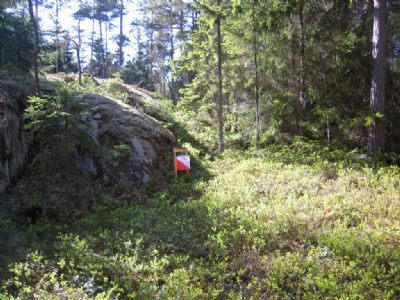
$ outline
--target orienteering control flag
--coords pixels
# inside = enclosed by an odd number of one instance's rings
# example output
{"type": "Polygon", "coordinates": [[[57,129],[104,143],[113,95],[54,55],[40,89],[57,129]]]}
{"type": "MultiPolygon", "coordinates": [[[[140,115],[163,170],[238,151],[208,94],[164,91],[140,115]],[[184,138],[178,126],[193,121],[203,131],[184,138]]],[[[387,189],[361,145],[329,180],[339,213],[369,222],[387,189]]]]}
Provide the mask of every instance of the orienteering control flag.
{"type": "Polygon", "coordinates": [[[190,156],[188,155],[178,155],[176,158],[177,170],[190,170],[190,156]]]}

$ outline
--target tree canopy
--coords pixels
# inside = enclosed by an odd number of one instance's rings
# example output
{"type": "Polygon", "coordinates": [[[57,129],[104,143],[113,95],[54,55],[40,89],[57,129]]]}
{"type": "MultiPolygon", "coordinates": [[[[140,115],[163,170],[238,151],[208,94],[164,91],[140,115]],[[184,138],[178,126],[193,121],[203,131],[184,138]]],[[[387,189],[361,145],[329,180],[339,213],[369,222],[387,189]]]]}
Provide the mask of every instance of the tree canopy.
{"type": "Polygon", "coordinates": [[[44,3],[32,0],[31,10],[22,2],[4,2],[0,8],[1,23],[0,66],[5,67],[6,63],[25,68],[37,65],[37,72],[75,72],[80,71],[104,78],[116,76],[126,81],[157,92],[188,111],[188,115],[198,115],[197,121],[211,127],[215,135],[209,138],[219,140],[215,145],[225,143],[230,147],[262,147],[271,143],[288,143],[295,135],[322,141],[329,145],[338,141],[364,148],[369,138],[370,152],[399,150],[397,140],[400,126],[397,116],[399,108],[399,35],[398,30],[400,10],[398,1],[349,1],[277,0],[166,1],[153,0],[129,1],[75,1],[69,2],[54,0],[44,3]],[[68,28],[59,19],[60,9],[74,8],[70,15],[76,25],[68,28]],[[54,26],[49,30],[41,28],[41,11],[53,20],[54,26]],[[379,7],[386,8],[388,18],[376,14],[379,7]],[[381,82],[378,94],[374,88],[376,82],[381,82]],[[39,27],[35,30],[35,13],[39,27]],[[377,58],[373,53],[383,54],[377,58]],[[81,26],[81,21],[90,26],[81,26]],[[377,27],[381,36],[376,36],[377,27]]]}

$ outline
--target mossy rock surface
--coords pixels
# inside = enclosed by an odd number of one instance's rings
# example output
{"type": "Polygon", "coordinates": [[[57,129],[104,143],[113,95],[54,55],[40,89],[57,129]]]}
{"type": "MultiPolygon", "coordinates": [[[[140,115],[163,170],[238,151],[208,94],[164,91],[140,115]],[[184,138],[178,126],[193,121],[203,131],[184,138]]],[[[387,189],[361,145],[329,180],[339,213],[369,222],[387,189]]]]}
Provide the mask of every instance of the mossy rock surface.
{"type": "Polygon", "coordinates": [[[82,105],[92,113],[86,119],[89,125],[91,138],[106,155],[102,155],[98,160],[88,161],[94,156],[90,154],[84,154],[79,161],[81,170],[90,170],[94,174],[99,174],[106,180],[116,181],[128,186],[137,186],[163,177],[171,167],[171,153],[176,141],[172,133],[163,127],[161,123],[141,111],[126,104],[121,101],[108,97],[95,94],[88,94],[83,97],[82,105]]]}

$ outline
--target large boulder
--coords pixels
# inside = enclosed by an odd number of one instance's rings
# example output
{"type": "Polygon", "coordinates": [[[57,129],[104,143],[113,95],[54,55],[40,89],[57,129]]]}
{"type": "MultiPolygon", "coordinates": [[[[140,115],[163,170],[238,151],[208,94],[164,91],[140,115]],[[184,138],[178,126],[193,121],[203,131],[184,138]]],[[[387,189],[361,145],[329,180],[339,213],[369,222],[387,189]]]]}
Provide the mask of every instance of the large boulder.
{"type": "MultiPolygon", "coordinates": [[[[77,146],[74,157],[74,168],[78,173],[73,172],[74,176],[71,180],[79,180],[81,174],[86,179],[99,179],[104,182],[116,182],[129,187],[141,186],[146,183],[164,178],[171,173],[172,163],[172,150],[177,143],[172,133],[163,127],[160,122],[133,106],[142,107],[144,102],[151,100],[156,101],[147,92],[128,85],[130,93],[134,94],[135,104],[129,105],[113,98],[94,94],[85,94],[80,100],[82,108],[87,112],[82,120],[85,126],[86,133],[81,138],[90,140],[82,140],[82,147],[77,146]]],[[[17,175],[23,168],[27,160],[29,148],[29,138],[24,128],[23,112],[26,107],[27,95],[32,94],[32,79],[20,80],[0,71],[0,194],[15,180],[17,175]]],[[[58,195],[58,189],[62,188],[58,183],[50,187],[49,195],[58,195]]],[[[62,169],[52,179],[63,182],[62,169]]],[[[45,93],[54,94],[54,90],[49,85],[45,93]]],[[[29,154],[34,158],[38,153],[36,148],[29,154]]],[[[59,78],[47,78],[55,80],[59,78]]],[[[60,158],[64,154],[60,153],[60,158]]]]}
{"type": "Polygon", "coordinates": [[[26,97],[26,91],[19,87],[18,81],[9,77],[2,73],[0,73],[0,193],[2,193],[13,180],[23,167],[28,153],[28,138],[24,128],[24,125],[22,113],[26,97]]]}
{"type": "Polygon", "coordinates": [[[89,124],[89,135],[100,150],[101,156],[88,152],[78,152],[76,163],[79,171],[99,177],[104,180],[116,181],[127,186],[138,186],[163,177],[170,171],[172,149],[176,145],[176,141],[172,133],[163,127],[161,123],[141,111],[118,100],[108,97],[95,94],[88,94],[83,97],[82,104],[90,113],[86,120],[89,124]]]}

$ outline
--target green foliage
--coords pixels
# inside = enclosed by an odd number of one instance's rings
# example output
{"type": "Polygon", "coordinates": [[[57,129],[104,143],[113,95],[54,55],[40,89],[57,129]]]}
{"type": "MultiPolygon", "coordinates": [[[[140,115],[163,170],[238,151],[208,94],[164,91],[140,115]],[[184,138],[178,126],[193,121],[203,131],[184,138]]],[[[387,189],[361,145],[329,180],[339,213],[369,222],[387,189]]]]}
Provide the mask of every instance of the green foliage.
{"type": "Polygon", "coordinates": [[[139,56],[136,60],[130,61],[125,65],[121,71],[121,78],[128,84],[135,84],[139,86],[148,90],[154,90],[154,84],[150,80],[149,76],[148,61],[147,59],[143,58],[143,56],[139,56]]]}
{"type": "Polygon", "coordinates": [[[75,78],[71,86],[74,90],[79,91],[85,93],[91,93],[98,94],[114,98],[122,101],[129,104],[129,98],[131,93],[129,89],[124,82],[120,77],[119,73],[116,73],[114,78],[106,80],[101,78],[101,84],[97,84],[95,80],[89,75],[85,74],[83,75],[82,86],[79,85],[75,78]]]}
{"type": "Polygon", "coordinates": [[[75,181],[75,169],[74,160],[78,150],[83,151],[87,150],[95,153],[95,148],[88,136],[89,132],[86,124],[83,120],[89,112],[83,108],[79,94],[66,85],[61,85],[58,90],[56,96],[48,96],[41,98],[33,96],[28,99],[28,106],[25,113],[25,117],[27,121],[26,127],[33,136],[35,142],[34,146],[35,156],[30,167],[33,179],[30,183],[30,187],[32,190],[32,197],[27,205],[40,204],[43,210],[60,206],[62,203],[72,205],[73,191],[77,184],[85,184],[82,180],[75,181]],[[63,193],[56,200],[51,196],[60,185],[63,189],[63,193]]]}
{"type": "MultiPolygon", "coordinates": [[[[222,16],[222,29],[224,41],[222,47],[224,53],[223,66],[224,107],[226,140],[228,147],[245,149],[255,144],[255,93],[256,53],[260,98],[261,130],[261,147],[273,143],[289,143],[297,135],[329,143],[333,141],[345,143],[360,147],[365,145],[367,138],[367,125],[378,119],[365,118],[369,110],[370,78],[371,66],[370,43],[371,21],[368,1],[344,1],[340,2],[308,1],[241,1],[221,1],[219,7],[215,1],[198,1],[196,8],[200,11],[200,16],[182,55],[174,64],[175,72],[180,74],[188,72],[194,77],[181,91],[181,102],[186,111],[193,111],[193,115],[200,117],[196,125],[192,115],[186,118],[200,134],[207,144],[214,148],[217,139],[215,106],[216,90],[216,67],[215,18],[218,13],[222,16]],[[304,81],[305,107],[300,102],[300,81],[304,81]],[[300,28],[300,17],[304,25],[300,28]],[[357,17],[349,17],[354,15],[357,10],[357,17]],[[202,126],[205,118],[207,122],[202,126]]],[[[388,2],[389,22],[388,31],[396,39],[393,29],[398,22],[398,6],[388,2]]],[[[382,119],[391,120],[386,132],[392,132],[389,148],[396,151],[397,147],[394,142],[398,124],[389,114],[382,119]]],[[[393,71],[398,57],[398,51],[394,51],[391,56],[393,71]]],[[[398,94],[390,92],[393,100],[391,112],[396,115],[394,108],[398,94]]],[[[393,79],[399,77],[396,71],[387,75],[393,79]]],[[[387,87],[393,91],[398,84],[387,87]]]]}
{"type": "MultiPolygon", "coordinates": [[[[80,90],[116,97],[154,117],[175,134],[180,145],[189,149],[194,161],[192,177],[176,178],[153,186],[130,190],[121,188],[117,184],[91,191],[91,199],[97,203],[92,212],[61,225],[44,217],[28,227],[27,239],[30,248],[24,261],[18,260],[9,267],[10,276],[1,282],[0,298],[19,299],[394,299],[400,298],[400,205],[400,184],[399,155],[390,154],[379,157],[368,157],[360,146],[365,145],[366,127],[384,118],[378,114],[367,116],[370,73],[370,18],[367,1],[217,1],[202,0],[195,3],[193,30],[187,43],[180,49],[181,57],[174,62],[174,29],[169,34],[165,29],[178,24],[179,15],[172,12],[177,2],[150,1],[143,4],[152,17],[143,19],[145,34],[152,43],[142,45],[138,31],[138,57],[126,65],[116,77],[99,87],[87,76],[80,90]],[[255,87],[255,70],[257,62],[260,87],[261,139],[256,158],[251,151],[228,151],[211,162],[209,157],[217,147],[215,103],[216,93],[215,20],[221,18],[223,38],[223,84],[226,143],[229,148],[247,149],[254,145],[255,87]],[[187,84],[181,90],[182,98],[176,107],[160,97],[138,103],[131,103],[129,90],[121,79],[166,93],[169,83],[172,95],[179,76],[187,84]],[[299,102],[300,77],[304,79],[306,106],[299,102]],[[300,18],[304,18],[304,26],[300,29],[300,18]]],[[[64,208],[64,200],[86,201],[85,190],[91,184],[81,176],[76,182],[71,182],[72,162],[80,147],[92,147],[76,141],[86,141],[80,120],[87,114],[79,105],[79,95],[63,87],[59,95],[45,98],[31,97],[26,114],[35,143],[30,201],[64,208]]],[[[398,109],[398,52],[395,48],[390,61],[388,103],[393,116],[398,109]]],[[[97,39],[94,49],[95,59],[91,65],[95,74],[104,75],[105,62],[103,41],[97,39]]],[[[391,11],[389,16],[391,41],[396,49],[398,16],[395,5],[389,0],[391,11]]],[[[0,224],[1,247],[6,244],[14,225],[11,219],[1,219],[0,224]]],[[[124,161],[129,149],[128,145],[117,145],[105,154],[124,161]]],[[[50,47],[44,57],[44,64],[50,71],[56,63],[55,51],[50,47]]],[[[95,0],[97,21],[105,21],[107,8],[95,0]]],[[[399,126],[398,120],[391,116],[388,128],[393,135],[399,126]]],[[[2,22],[2,38],[13,35],[2,22]]],[[[4,10],[0,10],[1,21],[8,17],[4,10]]]]}
{"type": "Polygon", "coordinates": [[[124,100],[128,97],[129,90],[123,85],[124,83],[120,78],[116,77],[116,78],[108,80],[106,85],[105,86],[105,90],[106,94],[113,97],[119,99],[124,100]]]}
{"type": "Polygon", "coordinates": [[[111,154],[113,158],[119,159],[122,158],[126,158],[128,155],[130,151],[130,149],[129,145],[123,144],[121,145],[115,145],[112,150],[111,154]]]}
{"type": "Polygon", "coordinates": [[[399,202],[400,171],[398,167],[381,164],[373,167],[363,160],[362,153],[330,150],[302,141],[297,141],[294,145],[266,150],[257,157],[245,152],[229,152],[208,166],[215,177],[207,183],[196,177],[192,180],[177,179],[142,202],[134,199],[145,191],[129,192],[124,196],[133,200],[119,206],[106,202],[89,215],[55,230],[55,242],[50,249],[39,246],[47,243],[41,236],[53,231],[55,227],[39,225],[41,233],[33,236],[35,246],[25,262],[17,262],[11,268],[12,275],[3,285],[3,293],[24,298],[93,298],[106,299],[110,297],[128,299],[144,298],[169,299],[280,299],[293,298],[356,299],[395,299],[399,297],[400,251],[398,247],[400,207],[399,202]]]}
{"type": "Polygon", "coordinates": [[[31,58],[33,50],[33,34],[32,26],[27,18],[15,11],[7,9],[7,3],[0,3],[0,69],[17,68],[25,70],[29,69],[32,63],[30,58],[31,58]]]}
{"type": "Polygon", "coordinates": [[[377,122],[377,120],[381,120],[383,117],[383,116],[380,112],[376,112],[376,113],[370,115],[365,118],[365,126],[369,127],[370,126],[377,122]]]}

